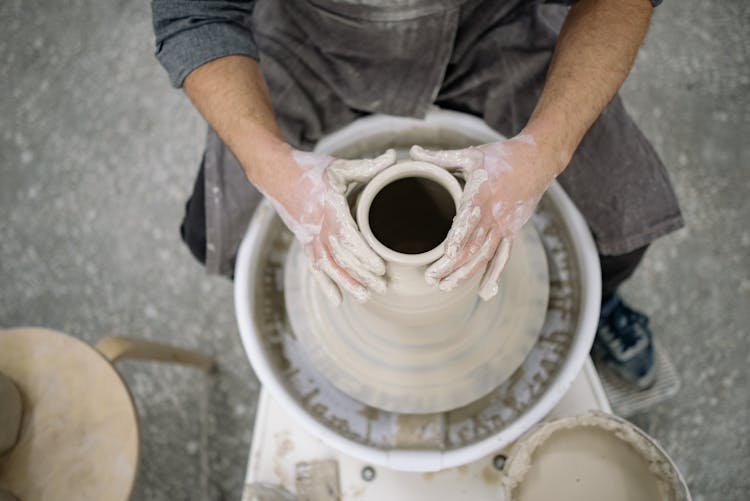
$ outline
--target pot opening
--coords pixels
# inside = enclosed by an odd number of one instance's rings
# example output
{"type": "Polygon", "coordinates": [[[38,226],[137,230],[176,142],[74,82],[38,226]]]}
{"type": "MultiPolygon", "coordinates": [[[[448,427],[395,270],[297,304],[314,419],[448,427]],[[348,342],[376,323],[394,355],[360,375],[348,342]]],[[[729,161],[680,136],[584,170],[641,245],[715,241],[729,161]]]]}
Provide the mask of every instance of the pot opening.
{"type": "Polygon", "coordinates": [[[374,197],[369,209],[368,216],[370,229],[377,240],[386,247],[396,252],[407,254],[421,254],[429,251],[441,244],[446,237],[456,213],[456,208],[451,194],[440,184],[430,179],[419,177],[406,177],[394,181],[384,186],[374,197]]]}

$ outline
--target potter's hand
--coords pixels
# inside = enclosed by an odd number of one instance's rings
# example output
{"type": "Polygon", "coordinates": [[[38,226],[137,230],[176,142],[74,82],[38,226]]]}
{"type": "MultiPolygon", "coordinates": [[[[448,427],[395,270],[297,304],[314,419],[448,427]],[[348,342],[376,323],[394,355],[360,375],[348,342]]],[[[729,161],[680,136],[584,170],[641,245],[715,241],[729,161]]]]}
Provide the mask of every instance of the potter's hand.
{"type": "Polygon", "coordinates": [[[357,182],[367,182],[380,171],[393,164],[396,159],[395,151],[391,150],[374,159],[350,160],[335,159],[326,155],[290,150],[288,157],[283,157],[284,165],[278,166],[282,181],[275,183],[282,188],[273,193],[264,192],[284,222],[301,243],[312,267],[313,273],[324,293],[337,305],[341,302],[341,288],[360,301],[367,301],[371,290],[384,294],[386,286],[384,278],[385,266],[380,257],[371,250],[362,237],[351,215],[345,194],[350,185],[357,182]]]}
{"type": "Polygon", "coordinates": [[[465,186],[460,204],[447,238],[444,256],[426,270],[425,277],[428,283],[438,285],[441,290],[450,291],[463,281],[471,277],[490,261],[480,285],[479,294],[484,300],[488,300],[497,294],[499,277],[507,261],[513,236],[531,216],[536,205],[554,176],[551,169],[546,169],[541,153],[531,136],[520,135],[508,140],[459,150],[429,151],[414,145],[410,152],[412,158],[461,172],[465,180],[465,186]]]}

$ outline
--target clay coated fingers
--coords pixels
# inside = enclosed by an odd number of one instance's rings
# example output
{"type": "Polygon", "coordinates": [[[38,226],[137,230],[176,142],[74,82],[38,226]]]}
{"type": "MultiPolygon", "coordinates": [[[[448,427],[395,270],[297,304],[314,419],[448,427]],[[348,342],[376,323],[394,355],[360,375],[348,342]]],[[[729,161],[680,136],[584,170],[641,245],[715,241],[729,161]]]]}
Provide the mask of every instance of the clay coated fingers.
{"type": "Polygon", "coordinates": [[[437,284],[442,278],[453,270],[459,263],[459,259],[468,240],[475,230],[481,218],[481,210],[470,203],[463,202],[455,218],[446,238],[445,247],[445,254],[425,271],[425,278],[428,284],[433,285],[437,284]]]}
{"type": "Polygon", "coordinates": [[[340,266],[332,258],[327,249],[323,248],[319,255],[315,264],[316,269],[325,274],[328,278],[334,282],[342,289],[351,295],[356,300],[360,302],[365,302],[369,297],[369,290],[352,277],[340,266]]]}
{"type": "Polygon", "coordinates": [[[510,237],[504,237],[500,242],[480,284],[479,295],[483,300],[487,301],[496,295],[498,291],[498,287],[499,279],[507,263],[512,245],[512,241],[510,237]]]}
{"type": "Polygon", "coordinates": [[[351,216],[347,214],[345,221],[342,221],[342,226],[340,232],[336,237],[343,248],[345,249],[359,261],[365,270],[375,275],[381,276],[385,274],[385,264],[381,258],[368,246],[355,224],[351,216]]]}
{"type": "Polygon", "coordinates": [[[470,257],[474,255],[480,250],[482,245],[486,239],[487,231],[484,226],[480,225],[474,232],[472,237],[469,242],[466,248],[467,257],[470,257]]]}
{"type": "Polygon", "coordinates": [[[446,237],[445,252],[445,256],[451,259],[455,260],[459,253],[475,230],[482,214],[479,207],[469,204],[463,205],[454,219],[451,227],[446,237]]]}
{"type": "Polygon", "coordinates": [[[337,285],[324,273],[314,268],[311,263],[310,268],[312,275],[323,294],[334,306],[339,306],[342,301],[342,297],[341,292],[337,285]]]}
{"type": "Polygon", "coordinates": [[[385,294],[386,290],[386,282],[382,277],[378,276],[367,270],[350,250],[343,246],[339,239],[332,235],[329,237],[330,253],[337,264],[343,268],[348,274],[371,290],[373,290],[379,294],[385,294]]]}
{"type": "Polygon", "coordinates": [[[335,160],[327,167],[328,179],[333,189],[339,193],[345,193],[350,183],[355,182],[363,183],[369,181],[373,177],[386,168],[394,164],[396,160],[396,153],[394,149],[389,149],[383,154],[373,159],[344,160],[340,159],[335,160]]]}
{"type": "Polygon", "coordinates": [[[385,264],[381,258],[373,251],[365,241],[351,215],[346,199],[343,195],[333,194],[328,197],[327,203],[339,227],[336,237],[342,245],[346,249],[358,259],[365,268],[367,270],[375,275],[383,275],[385,272],[385,264]]]}
{"type": "Polygon", "coordinates": [[[485,265],[492,256],[492,244],[495,239],[494,233],[490,232],[479,250],[463,265],[459,267],[439,282],[438,287],[441,291],[448,292],[452,290],[465,280],[477,273],[481,267],[485,265]]]}
{"type": "Polygon", "coordinates": [[[446,242],[446,256],[452,259],[456,257],[474,231],[483,215],[480,207],[476,204],[475,200],[480,191],[481,187],[485,184],[488,178],[485,170],[481,169],[473,172],[469,175],[463,191],[461,202],[448,234],[446,242]]]}
{"type": "Polygon", "coordinates": [[[481,250],[483,245],[486,240],[487,230],[485,230],[485,226],[492,226],[490,225],[483,225],[482,221],[474,231],[470,239],[468,240],[459,253],[451,268],[447,270],[441,278],[443,278],[462,266],[481,250]]]}
{"type": "Polygon", "coordinates": [[[431,265],[425,272],[425,281],[432,286],[437,285],[442,277],[449,271],[456,259],[450,259],[444,256],[431,265]]]}
{"type": "Polygon", "coordinates": [[[342,296],[339,287],[325,273],[318,269],[316,264],[321,254],[320,245],[316,243],[307,245],[303,248],[307,257],[307,262],[312,275],[321,291],[328,300],[335,306],[339,306],[342,301],[342,296]]]}
{"type": "Polygon", "coordinates": [[[486,238],[487,231],[485,229],[486,224],[481,220],[477,222],[472,221],[472,225],[462,237],[460,244],[450,248],[450,253],[446,253],[446,263],[440,275],[434,277],[436,283],[451,273],[464,264],[479,251],[486,238]],[[458,251],[454,251],[457,247],[458,251]]]}
{"type": "Polygon", "coordinates": [[[456,168],[469,172],[479,167],[483,164],[483,153],[478,150],[469,148],[457,150],[445,150],[437,151],[427,150],[415,144],[410,150],[410,155],[412,159],[431,163],[435,165],[449,169],[456,168]]]}

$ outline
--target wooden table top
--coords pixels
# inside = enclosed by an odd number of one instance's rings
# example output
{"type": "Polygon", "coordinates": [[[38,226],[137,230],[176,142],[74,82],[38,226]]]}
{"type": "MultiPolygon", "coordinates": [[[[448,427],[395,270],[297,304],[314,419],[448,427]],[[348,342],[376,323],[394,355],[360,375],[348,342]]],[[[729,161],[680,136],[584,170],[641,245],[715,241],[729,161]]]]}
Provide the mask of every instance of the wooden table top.
{"type": "Polygon", "coordinates": [[[14,380],[22,394],[24,410],[19,440],[15,447],[0,459],[0,488],[8,489],[22,501],[90,499],[114,501],[129,499],[136,476],[139,453],[138,416],[128,388],[110,362],[95,349],[82,341],[60,332],[39,328],[17,328],[0,331],[0,370],[14,380]]]}

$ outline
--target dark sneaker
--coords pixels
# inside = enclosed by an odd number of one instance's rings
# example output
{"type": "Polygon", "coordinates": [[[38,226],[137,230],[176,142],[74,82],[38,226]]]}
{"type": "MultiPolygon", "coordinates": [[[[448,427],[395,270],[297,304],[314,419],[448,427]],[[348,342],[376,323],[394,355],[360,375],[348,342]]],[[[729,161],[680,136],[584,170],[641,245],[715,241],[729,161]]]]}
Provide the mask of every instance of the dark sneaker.
{"type": "Polygon", "coordinates": [[[642,390],[649,388],[654,384],[655,380],[654,354],[652,340],[652,334],[648,326],[648,317],[628,307],[617,294],[602,305],[597,333],[594,345],[595,353],[622,379],[642,390]]]}

